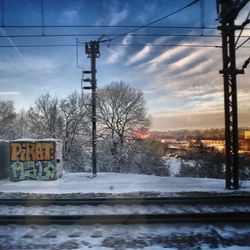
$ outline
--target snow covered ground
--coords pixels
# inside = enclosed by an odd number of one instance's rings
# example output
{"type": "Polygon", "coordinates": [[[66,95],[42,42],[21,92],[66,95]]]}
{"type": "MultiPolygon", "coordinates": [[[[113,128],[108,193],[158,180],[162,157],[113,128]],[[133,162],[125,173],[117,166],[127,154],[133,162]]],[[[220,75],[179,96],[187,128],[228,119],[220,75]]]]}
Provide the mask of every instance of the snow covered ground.
{"type": "MultiPolygon", "coordinates": [[[[19,192],[24,193],[49,194],[59,194],[82,193],[102,193],[115,194],[141,192],[151,192],[169,195],[180,192],[215,192],[232,193],[238,191],[231,191],[225,190],[225,180],[221,179],[197,178],[171,177],[164,177],[144,175],[134,174],[110,173],[98,173],[97,177],[91,178],[91,174],[87,173],[65,173],[62,178],[54,181],[43,181],[35,180],[16,182],[12,182],[7,179],[3,180],[0,180],[0,192],[7,193],[19,192]]],[[[250,191],[250,181],[244,181],[242,185],[241,191],[250,191]]]]}
{"type": "MultiPolygon", "coordinates": [[[[166,159],[165,160],[165,164],[170,166],[169,170],[170,172],[170,176],[175,176],[179,173],[181,165],[181,159],[179,159],[175,157],[171,157],[166,159]]],[[[192,161],[188,161],[189,165],[192,165],[193,163],[192,161]]]]}
{"type": "MultiPolygon", "coordinates": [[[[140,224],[134,225],[46,225],[12,225],[0,226],[0,249],[13,249],[17,250],[30,249],[46,250],[73,249],[96,249],[100,250],[115,249],[119,250],[132,249],[156,250],[163,249],[200,249],[245,250],[250,249],[250,225],[243,225],[233,224],[229,225],[215,224],[206,225],[194,224],[167,224],[145,225],[140,224]]],[[[32,195],[31,193],[40,196],[46,194],[65,195],[72,198],[77,194],[89,194],[93,195],[98,193],[111,195],[134,194],[156,194],[162,196],[182,195],[187,192],[212,192],[217,194],[222,193],[239,193],[239,191],[231,191],[225,190],[225,181],[216,179],[172,177],[163,177],[133,174],[103,173],[98,173],[97,177],[91,179],[91,174],[83,173],[65,173],[63,177],[55,181],[30,181],[12,182],[7,179],[0,181],[0,199],[5,195],[22,194],[32,195]]],[[[1,214],[76,214],[131,213],[140,213],[145,212],[145,206],[115,206],[111,208],[103,205],[96,207],[79,207],[67,206],[60,208],[55,206],[43,207],[12,207],[0,206],[1,214]]],[[[183,212],[180,207],[169,206],[163,207],[148,206],[149,211],[156,213],[169,212],[174,213],[183,212]]],[[[213,211],[205,206],[195,208],[186,206],[185,210],[190,212],[213,211]]],[[[250,191],[250,181],[243,182],[243,187],[240,191],[250,191]]],[[[241,211],[249,211],[249,207],[245,206],[241,211]]],[[[221,207],[221,211],[227,211],[225,207],[221,207]]]]}
{"type": "Polygon", "coordinates": [[[88,226],[76,225],[65,226],[59,225],[51,225],[47,226],[37,225],[28,226],[14,225],[0,226],[0,249],[8,250],[12,249],[19,250],[30,249],[43,250],[88,249],[101,250],[114,249],[118,250],[133,249],[155,250],[166,249],[190,250],[197,249],[207,250],[208,249],[233,250],[249,250],[250,242],[250,226],[230,225],[211,225],[189,224],[177,224],[135,225],[118,225],[114,226],[97,224],[88,226]]]}

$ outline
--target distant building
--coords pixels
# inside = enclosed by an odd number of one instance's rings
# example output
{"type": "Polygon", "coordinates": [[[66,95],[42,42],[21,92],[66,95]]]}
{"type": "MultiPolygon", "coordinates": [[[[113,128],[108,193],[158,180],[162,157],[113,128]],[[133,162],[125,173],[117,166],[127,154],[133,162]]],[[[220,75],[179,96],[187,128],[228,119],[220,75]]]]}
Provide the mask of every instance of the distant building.
{"type": "Polygon", "coordinates": [[[245,140],[250,140],[250,131],[245,131],[245,140]]]}
{"type": "Polygon", "coordinates": [[[204,146],[208,147],[212,147],[216,149],[221,152],[224,152],[225,148],[225,140],[221,139],[203,139],[205,140],[201,140],[201,142],[204,146]]]}
{"type": "MultiPolygon", "coordinates": [[[[225,140],[221,139],[206,139],[199,141],[206,147],[213,147],[219,151],[221,152],[225,152],[225,140]]],[[[241,153],[250,154],[250,138],[248,139],[240,139],[239,142],[239,153],[241,153]]],[[[249,137],[244,137],[247,138],[249,137]]]]}
{"type": "Polygon", "coordinates": [[[163,136],[160,138],[160,142],[163,143],[177,143],[177,141],[174,137],[168,136],[163,136]]]}

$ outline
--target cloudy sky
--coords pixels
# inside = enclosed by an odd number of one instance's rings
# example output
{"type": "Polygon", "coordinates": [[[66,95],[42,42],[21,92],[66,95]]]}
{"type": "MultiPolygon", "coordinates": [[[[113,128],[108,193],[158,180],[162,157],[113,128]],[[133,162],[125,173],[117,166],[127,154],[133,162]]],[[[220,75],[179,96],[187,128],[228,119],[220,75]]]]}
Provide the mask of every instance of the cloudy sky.
{"type": "MultiPolygon", "coordinates": [[[[76,38],[82,43],[98,39],[103,33],[104,39],[115,38],[110,44],[106,43],[101,46],[101,57],[97,59],[97,69],[98,89],[113,81],[124,81],[144,92],[149,112],[153,120],[152,129],[157,130],[207,128],[224,127],[223,100],[223,85],[222,76],[218,73],[222,66],[221,49],[214,46],[221,45],[220,33],[215,29],[218,25],[215,0],[205,1],[200,1],[178,13],[128,35],[124,34],[136,28],[127,26],[142,26],[167,15],[189,4],[192,0],[69,0],[2,0],[1,10],[0,47],[0,100],[13,100],[16,110],[30,107],[37,97],[48,92],[53,96],[64,97],[74,91],[81,91],[81,67],[89,71],[89,61],[84,52],[83,46],[78,45],[78,56],[76,56],[76,38]],[[207,29],[194,28],[203,26],[207,29]]],[[[250,69],[249,66],[244,75],[238,75],[238,94],[239,126],[250,126],[250,69]]],[[[237,50],[237,64],[239,68],[250,55],[249,42],[237,50]]],[[[239,15],[237,20],[239,24],[246,19],[250,6],[249,2],[239,15]]],[[[238,44],[244,41],[250,33],[246,28],[238,44]]]]}

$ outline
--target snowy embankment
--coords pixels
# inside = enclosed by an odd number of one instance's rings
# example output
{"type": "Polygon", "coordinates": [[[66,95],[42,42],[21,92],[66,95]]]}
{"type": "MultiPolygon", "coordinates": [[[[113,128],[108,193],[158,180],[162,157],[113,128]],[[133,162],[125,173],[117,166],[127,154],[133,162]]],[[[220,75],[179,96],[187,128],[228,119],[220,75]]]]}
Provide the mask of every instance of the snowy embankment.
{"type": "MultiPolygon", "coordinates": [[[[18,193],[52,194],[93,193],[122,194],[123,193],[148,192],[157,193],[161,195],[187,192],[211,192],[224,193],[237,192],[225,190],[225,180],[219,179],[175,177],[164,177],[144,175],[134,174],[110,173],[98,173],[97,177],[91,178],[91,173],[65,173],[62,178],[54,181],[43,181],[33,180],[17,182],[12,182],[7,179],[3,180],[0,180],[0,192],[5,193],[18,193]]],[[[246,191],[250,192],[250,181],[245,181],[240,191],[246,191]]]]}

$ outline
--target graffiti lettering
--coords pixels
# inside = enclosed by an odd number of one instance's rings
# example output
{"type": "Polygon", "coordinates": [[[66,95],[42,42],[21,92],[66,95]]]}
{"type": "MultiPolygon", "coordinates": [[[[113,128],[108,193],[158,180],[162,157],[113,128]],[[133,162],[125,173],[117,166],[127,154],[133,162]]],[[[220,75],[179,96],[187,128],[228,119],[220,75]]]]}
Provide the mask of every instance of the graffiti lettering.
{"type": "Polygon", "coordinates": [[[63,171],[59,169],[61,172],[58,171],[58,167],[59,163],[56,159],[60,156],[61,152],[58,154],[56,141],[45,141],[40,140],[36,141],[16,141],[10,142],[10,178],[12,181],[31,180],[54,180],[61,176],[63,171]]]}
{"type": "Polygon", "coordinates": [[[36,143],[24,142],[20,143],[14,142],[16,143],[11,143],[10,148],[11,146],[11,161],[49,161],[54,159],[55,144],[53,143],[46,142],[40,143],[42,142],[36,143]]]}
{"type": "Polygon", "coordinates": [[[35,180],[51,180],[56,178],[56,167],[54,162],[52,161],[32,161],[22,162],[16,161],[18,162],[12,162],[10,166],[11,170],[11,180],[13,181],[30,180],[34,179],[35,180]]]}

